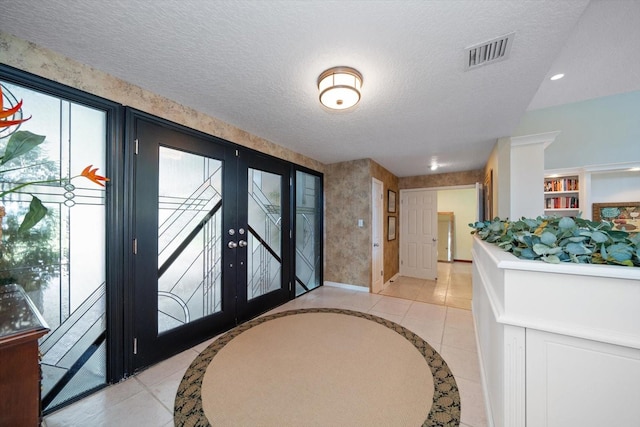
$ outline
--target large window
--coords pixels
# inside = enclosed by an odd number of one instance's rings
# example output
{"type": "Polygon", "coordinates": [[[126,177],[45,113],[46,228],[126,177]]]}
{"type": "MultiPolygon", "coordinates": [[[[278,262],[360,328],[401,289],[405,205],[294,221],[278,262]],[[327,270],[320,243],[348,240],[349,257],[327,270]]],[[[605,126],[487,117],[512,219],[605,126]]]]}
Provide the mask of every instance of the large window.
{"type": "Polygon", "coordinates": [[[106,112],[1,80],[5,109],[18,100],[23,100],[22,115],[31,118],[19,126],[4,128],[0,142],[0,152],[6,154],[9,141],[26,131],[46,137],[43,143],[0,166],[0,188],[3,193],[27,182],[38,182],[3,195],[0,202],[6,213],[3,217],[0,262],[0,285],[14,283],[23,287],[43,316],[52,331],[41,339],[42,365],[42,396],[45,410],[58,405],[76,396],[106,383],[105,240],[105,189],[84,177],[78,176],[85,167],[91,165],[103,174],[106,162],[106,112]],[[24,232],[17,231],[34,200],[40,200],[48,212],[34,227],[24,232]]]}
{"type": "Polygon", "coordinates": [[[295,209],[296,239],[295,243],[296,275],[296,296],[300,295],[321,285],[322,275],[322,211],[322,182],[319,176],[297,170],[296,175],[296,196],[295,209]]]}

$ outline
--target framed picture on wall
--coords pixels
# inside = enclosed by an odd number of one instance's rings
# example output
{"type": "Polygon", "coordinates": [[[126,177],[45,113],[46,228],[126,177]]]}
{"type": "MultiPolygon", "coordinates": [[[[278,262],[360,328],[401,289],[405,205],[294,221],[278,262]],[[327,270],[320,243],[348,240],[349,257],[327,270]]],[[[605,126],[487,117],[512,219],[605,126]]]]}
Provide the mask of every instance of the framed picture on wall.
{"type": "Polygon", "coordinates": [[[396,192],[392,191],[393,190],[388,190],[388,212],[391,213],[396,213],[396,192]]]}
{"type": "Polygon", "coordinates": [[[593,220],[597,222],[604,220],[613,223],[614,230],[623,230],[629,232],[637,233],[640,229],[640,202],[612,202],[607,203],[593,203],[592,208],[592,214],[593,220]]]}
{"type": "Polygon", "coordinates": [[[394,216],[389,216],[388,219],[388,241],[391,241],[396,239],[396,217],[394,216]]]}
{"type": "Polygon", "coordinates": [[[493,193],[492,195],[493,187],[493,171],[492,168],[485,177],[483,188],[484,200],[484,221],[493,220],[493,193]]]}

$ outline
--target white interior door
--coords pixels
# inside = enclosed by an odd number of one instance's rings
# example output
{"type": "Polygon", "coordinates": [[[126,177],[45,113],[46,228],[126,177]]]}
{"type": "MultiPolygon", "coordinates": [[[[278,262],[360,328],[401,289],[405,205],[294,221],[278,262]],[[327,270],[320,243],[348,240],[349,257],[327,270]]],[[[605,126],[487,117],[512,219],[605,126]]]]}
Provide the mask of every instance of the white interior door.
{"type": "Polygon", "coordinates": [[[383,219],[384,215],[383,198],[383,183],[372,177],[372,281],[371,292],[376,293],[382,289],[384,283],[383,272],[383,244],[384,224],[383,219]]]}
{"type": "Polygon", "coordinates": [[[400,199],[400,275],[435,280],[437,276],[437,192],[433,190],[401,190],[400,199]]]}

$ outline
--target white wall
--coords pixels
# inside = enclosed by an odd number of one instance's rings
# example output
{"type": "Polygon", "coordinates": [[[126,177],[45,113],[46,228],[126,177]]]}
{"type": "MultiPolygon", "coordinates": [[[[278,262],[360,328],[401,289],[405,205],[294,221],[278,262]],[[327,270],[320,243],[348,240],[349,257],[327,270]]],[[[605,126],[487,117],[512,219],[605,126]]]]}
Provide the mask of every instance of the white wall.
{"type": "Polygon", "coordinates": [[[476,188],[470,188],[466,189],[437,190],[437,204],[439,212],[454,212],[454,252],[453,256],[454,260],[472,260],[471,250],[473,242],[472,236],[470,233],[472,229],[467,225],[475,222],[477,209],[476,188]]]}
{"type": "Polygon", "coordinates": [[[640,91],[626,93],[526,112],[512,136],[528,135],[554,131],[562,131],[554,143],[545,150],[545,169],[579,168],[589,165],[594,165],[631,162],[640,162],[640,122],[638,115],[640,108],[640,91]]]}
{"type": "Polygon", "coordinates": [[[631,172],[592,173],[591,177],[591,194],[590,201],[593,203],[619,202],[640,202],[640,171],[634,171],[631,172]]]}

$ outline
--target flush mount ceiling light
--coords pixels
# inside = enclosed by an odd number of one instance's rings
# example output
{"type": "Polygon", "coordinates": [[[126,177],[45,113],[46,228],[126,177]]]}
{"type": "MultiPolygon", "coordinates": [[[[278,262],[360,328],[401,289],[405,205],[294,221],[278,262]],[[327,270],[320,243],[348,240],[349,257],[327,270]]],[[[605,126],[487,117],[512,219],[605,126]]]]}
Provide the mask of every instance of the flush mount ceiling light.
{"type": "Polygon", "coordinates": [[[322,104],[328,108],[336,110],[343,110],[352,107],[358,103],[361,96],[360,91],[363,79],[361,74],[356,70],[349,67],[340,66],[331,68],[321,73],[318,79],[319,99],[322,104]]]}
{"type": "Polygon", "coordinates": [[[558,74],[556,74],[551,77],[550,80],[554,81],[557,80],[562,79],[564,76],[564,74],[562,73],[558,74]]]}

